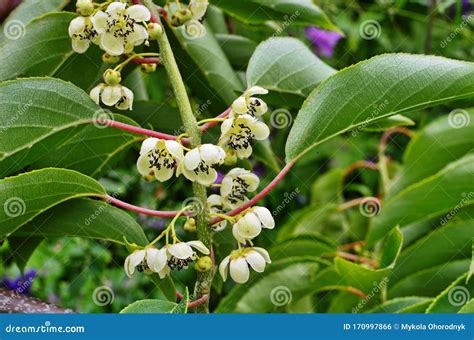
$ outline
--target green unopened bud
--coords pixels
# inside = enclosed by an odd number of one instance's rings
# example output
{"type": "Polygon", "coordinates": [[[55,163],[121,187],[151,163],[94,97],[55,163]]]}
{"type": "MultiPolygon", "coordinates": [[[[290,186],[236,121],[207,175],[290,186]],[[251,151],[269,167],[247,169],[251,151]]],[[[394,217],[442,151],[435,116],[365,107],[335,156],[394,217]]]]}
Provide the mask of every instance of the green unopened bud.
{"type": "Polygon", "coordinates": [[[105,71],[103,77],[104,80],[107,85],[114,86],[120,83],[121,81],[121,76],[120,72],[112,69],[109,69],[105,71]]]}
{"type": "Polygon", "coordinates": [[[157,64],[153,63],[155,64],[141,64],[140,67],[142,72],[147,73],[151,73],[155,72],[157,68],[157,64]]]}
{"type": "Polygon", "coordinates": [[[76,5],[76,9],[79,14],[83,16],[89,16],[93,14],[94,10],[94,6],[92,0],[77,0],[76,5]]]}
{"type": "Polygon", "coordinates": [[[212,260],[209,256],[206,256],[199,258],[195,265],[195,269],[200,272],[207,272],[211,270],[212,268],[212,260]]]}
{"type": "Polygon", "coordinates": [[[226,156],[224,160],[224,164],[228,166],[235,165],[237,162],[237,155],[235,151],[233,150],[226,150],[226,156]]]}
{"type": "Polygon", "coordinates": [[[180,26],[184,24],[186,22],[192,19],[192,12],[187,8],[178,11],[171,16],[171,24],[174,26],[180,26]]]}
{"type": "Polygon", "coordinates": [[[107,53],[105,53],[102,55],[102,59],[104,63],[109,64],[115,64],[119,62],[120,61],[120,57],[118,56],[113,56],[107,53]]]}
{"type": "Polygon", "coordinates": [[[148,31],[150,39],[154,40],[158,40],[161,36],[163,32],[163,29],[161,25],[156,23],[150,23],[148,26],[148,31]]]}
{"type": "Polygon", "coordinates": [[[196,232],[196,222],[194,218],[188,218],[183,227],[186,232],[190,232],[192,233],[196,232]]]}

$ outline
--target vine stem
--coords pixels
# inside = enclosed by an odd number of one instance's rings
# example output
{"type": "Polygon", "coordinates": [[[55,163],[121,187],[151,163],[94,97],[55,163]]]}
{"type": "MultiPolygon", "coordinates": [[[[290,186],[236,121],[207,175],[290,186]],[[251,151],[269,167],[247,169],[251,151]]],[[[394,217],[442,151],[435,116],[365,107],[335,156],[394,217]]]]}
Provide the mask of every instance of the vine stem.
{"type": "MultiPolygon", "coordinates": [[[[216,125],[220,123],[216,121],[212,121],[214,122],[210,122],[203,124],[200,128],[201,132],[204,132],[216,125]]],[[[215,117],[216,119],[225,118],[230,114],[231,110],[230,106],[228,109],[227,109],[222,113],[216,117],[215,117]]]]}
{"type": "Polygon", "coordinates": [[[132,60],[133,63],[140,64],[160,64],[161,62],[162,61],[158,58],[136,58],[132,60]]]}
{"type": "MultiPolygon", "coordinates": [[[[109,203],[127,210],[150,216],[171,218],[176,217],[180,211],[161,211],[144,208],[133,205],[117,199],[111,196],[107,195],[105,196],[100,196],[100,198],[109,203]]],[[[182,215],[187,216],[191,215],[191,212],[183,212],[182,215]]]]}
{"type": "MultiPolygon", "coordinates": [[[[165,29],[157,40],[160,48],[160,56],[162,63],[166,70],[178,107],[187,135],[188,134],[191,147],[198,147],[201,143],[201,131],[194,116],[188,95],[170,44],[165,29]]],[[[198,214],[196,220],[198,239],[209,249],[212,245],[212,232],[209,227],[208,222],[207,194],[206,187],[197,183],[193,183],[193,195],[201,203],[204,208],[198,214]]],[[[209,296],[214,275],[214,269],[210,271],[198,274],[194,291],[194,295],[199,299],[205,295],[209,296]]],[[[150,11],[152,15],[151,21],[161,25],[159,14],[157,7],[152,0],[144,0],[144,4],[150,11]]],[[[205,299],[207,300],[196,308],[197,313],[209,313],[209,299],[205,299]]]]}
{"type": "MultiPolygon", "coordinates": [[[[108,120],[101,121],[101,124],[114,128],[134,133],[166,140],[176,140],[177,138],[176,136],[143,128],[107,119],[108,120]]],[[[181,138],[181,142],[186,144],[190,141],[186,138],[181,138]]]]}

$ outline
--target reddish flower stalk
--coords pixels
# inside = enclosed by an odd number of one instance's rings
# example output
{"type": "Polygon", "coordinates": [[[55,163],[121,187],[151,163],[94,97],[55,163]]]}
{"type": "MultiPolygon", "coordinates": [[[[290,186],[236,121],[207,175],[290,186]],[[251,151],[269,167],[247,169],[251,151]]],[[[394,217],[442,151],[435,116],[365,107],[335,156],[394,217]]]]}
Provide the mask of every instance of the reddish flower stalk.
{"type": "Polygon", "coordinates": [[[341,250],[351,250],[357,247],[361,247],[364,246],[365,242],[363,241],[357,241],[355,242],[354,242],[339,246],[338,249],[341,250]]]}
{"type": "Polygon", "coordinates": [[[378,268],[380,264],[376,261],[368,258],[363,257],[353,254],[340,251],[339,251],[334,254],[337,256],[353,262],[355,262],[364,263],[369,265],[374,268],[378,268]]]}
{"type": "MultiPolygon", "coordinates": [[[[206,302],[208,298],[208,296],[207,294],[203,294],[199,299],[192,301],[191,300],[188,304],[188,308],[194,308],[206,302]]],[[[183,298],[184,297],[182,293],[177,290],[176,289],[176,294],[179,301],[181,301],[183,298]]]]}
{"type": "MultiPolygon", "coordinates": [[[[282,180],[292,167],[295,163],[294,159],[293,161],[290,161],[266,187],[254,197],[243,205],[225,214],[229,216],[234,216],[244,211],[252,206],[264,197],[277,186],[278,183],[282,180]]],[[[216,217],[211,220],[211,224],[218,223],[224,219],[220,217],[216,217]]]]}
{"type": "Polygon", "coordinates": [[[344,290],[357,296],[363,299],[365,299],[367,298],[367,294],[366,294],[360,290],[356,288],[348,286],[341,290],[344,290]]]}
{"type": "Polygon", "coordinates": [[[371,162],[363,160],[356,162],[350,166],[345,170],[345,176],[349,175],[349,174],[358,169],[363,168],[374,170],[378,170],[378,167],[376,163],[371,162]]]}
{"type": "MultiPolygon", "coordinates": [[[[210,122],[203,124],[200,128],[201,132],[204,132],[210,128],[220,123],[218,122],[210,122]]],[[[214,118],[225,118],[230,114],[231,110],[230,106],[228,109],[227,109],[222,113],[216,117],[214,118]]]]}
{"type": "MultiPolygon", "coordinates": [[[[172,135],[138,127],[115,121],[111,120],[104,120],[103,122],[101,121],[102,124],[110,127],[131,132],[133,133],[145,135],[146,136],[158,138],[166,140],[176,140],[177,137],[172,135]]],[[[181,142],[185,144],[189,143],[189,140],[186,138],[181,138],[181,142]]]]}
{"type": "Polygon", "coordinates": [[[410,130],[406,128],[402,127],[394,127],[384,132],[381,139],[379,146],[379,153],[383,153],[388,143],[388,141],[391,136],[392,135],[396,133],[400,133],[405,135],[410,138],[413,136],[413,132],[410,130]]]}
{"type": "Polygon", "coordinates": [[[136,58],[131,61],[137,64],[160,64],[161,62],[162,61],[158,58],[136,58]]]}
{"type": "MultiPolygon", "coordinates": [[[[105,196],[101,196],[102,199],[109,203],[122,208],[142,214],[151,216],[162,217],[174,217],[180,212],[176,211],[161,211],[144,208],[140,207],[124,202],[111,196],[107,195],[105,196]]],[[[184,212],[182,216],[186,216],[191,214],[191,212],[184,212]]]]}

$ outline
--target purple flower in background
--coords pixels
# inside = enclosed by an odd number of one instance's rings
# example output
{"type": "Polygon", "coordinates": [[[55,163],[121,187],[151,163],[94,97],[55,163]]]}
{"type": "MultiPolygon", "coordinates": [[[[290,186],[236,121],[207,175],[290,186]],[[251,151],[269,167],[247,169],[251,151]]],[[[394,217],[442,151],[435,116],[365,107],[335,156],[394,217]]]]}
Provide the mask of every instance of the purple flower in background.
{"type": "Polygon", "coordinates": [[[320,56],[332,57],[334,49],[338,42],[343,36],[339,32],[329,31],[323,30],[313,26],[305,28],[305,34],[307,38],[311,41],[314,47],[316,54],[320,56]]]}
{"type": "MultiPolygon", "coordinates": [[[[473,7],[470,1],[471,0],[462,0],[461,5],[461,13],[462,15],[466,15],[470,13],[472,11],[473,7]]],[[[457,9],[457,5],[455,4],[451,6],[449,14],[451,18],[456,16],[457,9]]]]}
{"type": "Polygon", "coordinates": [[[259,163],[253,167],[253,173],[259,177],[263,177],[265,175],[266,169],[265,165],[261,164],[263,163],[259,163]]]}
{"type": "MultiPolygon", "coordinates": [[[[224,174],[219,171],[217,171],[217,177],[213,184],[221,184],[224,177],[224,174]]],[[[216,193],[219,192],[220,188],[215,186],[214,186],[210,188],[212,189],[211,190],[216,193]]]]}
{"type": "Polygon", "coordinates": [[[16,279],[11,279],[6,276],[3,277],[2,281],[2,285],[6,288],[21,294],[28,295],[30,294],[30,291],[33,280],[36,275],[36,270],[31,270],[25,273],[23,278],[20,274],[16,279]]]}

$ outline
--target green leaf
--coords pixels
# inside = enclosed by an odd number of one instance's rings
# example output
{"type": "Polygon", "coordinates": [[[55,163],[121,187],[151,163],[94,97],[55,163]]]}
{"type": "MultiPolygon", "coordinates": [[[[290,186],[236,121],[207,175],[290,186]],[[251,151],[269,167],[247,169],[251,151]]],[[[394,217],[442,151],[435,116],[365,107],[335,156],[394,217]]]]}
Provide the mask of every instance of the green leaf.
{"type": "Polygon", "coordinates": [[[460,277],[456,280],[449,286],[439,295],[435,299],[425,312],[429,313],[457,313],[469,302],[470,298],[474,293],[474,281],[466,282],[467,273],[460,277]]]}
{"type": "Polygon", "coordinates": [[[473,314],[474,312],[474,299],[471,299],[468,303],[463,306],[458,312],[459,313],[466,313],[473,314]]]}
{"type": "Polygon", "coordinates": [[[282,242],[275,245],[269,250],[271,257],[272,261],[274,261],[290,257],[298,257],[307,256],[320,257],[325,255],[325,254],[329,255],[336,252],[336,246],[331,246],[324,242],[317,239],[312,236],[303,236],[287,239],[282,242]]]}
{"type": "Polygon", "coordinates": [[[176,313],[179,305],[176,303],[161,300],[153,299],[146,299],[144,300],[140,300],[133,303],[129,305],[120,311],[121,314],[144,314],[148,313],[159,314],[169,314],[176,313]]]}
{"type": "MultiPolygon", "coordinates": [[[[22,237],[12,236],[8,238],[10,253],[14,261],[18,267],[22,276],[23,274],[28,261],[32,255],[35,250],[43,240],[43,237],[35,237],[28,235],[26,237],[22,237]]],[[[16,236],[16,233],[12,234],[16,236]]]]}
{"type": "Polygon", "coordinates": [[[472,97],[474,93],[474,64],[472,63],[432,56],[401,54],[387,54],[356,64],[336,73],[318,86],[307,98],[293,124],[286,146],[286,161],[295,159],[316,146],[333,137],[361,126],[363,127],[373,122],[396,114],[420,109],[457,99],[472,97]]]}
{"type": "Polygon", "coordinates": [[[392,183],[389,192],[389,197],[392,197],[408,186],[436,173],[449,163],[458,159],[474,149],[474,140],[472,137],[474,134],[474,112],[469,113],[461,110],[452,115],[441,117],[427,126],[419,133],[414,138],[410,143],[404,155],[404,169],[397,179],[392,183]],[[457,114],[459,119],[464,119],[465,124],[459,125],[455,125],[453,119],[457,114]]]}
{"type": "Polygon", "coordinates": [[[142,126],[146,127],[148,126],[161,132],[178,135],[184,132],[184,128],[177,108],[165,103],[161,103],[150,101],[136,101],[134,103],[132,111],[127,111],[126,115],[142,126]]]}
{"type": "Polygon", "coordinates": [[[469,281],[474,273],[474,237],[472,242],[471,249],[471,261],[469,271],[466,280],[469,281]]]}
{"type": "Polygon", "coordinates": [[[10,234],[43,212],[62,202],[75,198],[82,197],[104,195],[105,191],[101,185],[91,178],[74,171],[62,169],[55,169],[51,168],[31,172],[0,180],[0,203],[3,207],[0,211],[0,239],[10,234]]]}
{"type": "Polygon", "coordinates": [[[10,14],[4,22],[0,31],[0,43],[4,43],[10,39],[14,38],[18,39],[25,31],[25,26],[33,19],[43,15],[49,12],[61,10],[70,0],[50,0],[46,1],[30,0],[23,0],[10,14]]]}
{"type": "Polygon", "coordinates": [[[258,85],[272,91],[284,93],[294,94],[305,98],[318,84],[336,72],[337,71],[324,63],[317,57],[300,41],[294,38],[272,38],[259,44],[250,61],[247,71],[248,87],[258,85]]]}
{"type": "Polygon", "coordinates": [[[376,121],[364,128],[364,131],[377,132],[381,132],[393,127],[410,126],[414,126],[415,122],[411,119],[403,115],[397,114],[381,120],[380,121],[376,121]]]}
{"type": "MultiPolygon", "coordinates": [[[[390,298],[408,296],[412,295],[433,297],[438,294],[455,279],[467,271],[469,267],[469,260],[457,260],[437,266],[411,273],[411,274],[401,279],[400,279],[395,275],[391,275],[390,280],[390,287],[388,291],[388,297],[390,298]]],[[[399,263],[403,264],[402,259],[399,263]]]]}
{"type": "Polygon", "coordinates": [[[16,231],[14,235],[26,237],[32,236],[55,237],[77,237],[99,239],[114,242],[120,244],[125,245],[124,237],[129,243],[135,243],[140,246],[148,245],[148,241],[141,226],[137,223],[133,217],[123,210],[116,208],[105,202],[87,199],[74,199],[59,204],[36,217],[16,231]]]}
{"type": "Polygon", "coordinates": [[[411,273],[415,273],[421,270],[459,259],[467,259],[471,257],[472,243],[474,236],[474,220],[470,220],[462,223],[452,223],[438,229],[426,236],[420,239],[415,243],[403,250],[400,256],[400,263],[404,264],[394,269],[394,273],[396,277],[404,277],[411,273]]]}
{"type": "Polygon", "coordinates": [[[338,168],[334,168],[323,174],[318,177],[316,181],[312,184],[311,189],[311,203],[317,206],[321,206],[327,204],[332,204],[337,205],[341,204],[343,200],[342,193],[343,180],[345,175],[345,170],[338,168]]]}
{"type": "Polygon", "coordinates": [[[228,34],[216,34],[215,36],[221,48],[232,65],[237,68],[244,68],[248,63],[257,46],[257,44],[252,40],[246,37],[236,35],[228,34]]]}
{"type": "Polygon", "coordinates": [[[470,204],[473,201],[472,192],[474,192],[474,181],[472,181],[472,176],[474,169],[474,154],[469,154],[455,162],[451,163],[440,171],[435,175],[427,178],[409,187],[387,201],[382,208],[380,215],[374,218],[374,223],[368,234],[366,241],[366,246],[370,247],[396,225],[405,226],[415,221],[432,217],[448,212],[448,217],[444,217],[439,221],[443,224],[443,218],[449,220],[451,214],[453,214],[463,206],[470,204]],[[403,212],[403,217],[400,216],[400,212],[403,212]]]}
{"type": "Polygon", "coordinates": [[[78,132],[77,128],[93,122],[95,113],[104,114],[105,112],[91,100],[89,96],[80,89],[71,84],[57,79],[47,78],[32,78],[4,82],[0,84],[0,121],[4,122],[0,140],[0,176],[4,176],[36,161],[49,154],[53,149],[78,132]]]}
{"type": "Polygon", "coordinates": [[[231,0],[211,0],[212,4],[221,8],[228,14],[245,23],[250,24],[262,24],[268,21],[280,21],[285,22],[289,21],[293,24],[305,25],[314,25],[326,29],[341,32],[329,19],[321,9],[314,4],[312,0],[301,0],[297,1],[287,0],[241,0],[237,3],[231,0]]]}
{"type": "Polygon", "coordinates": [[[177,297],[176,294],[176,288],[173,279],[169,276],[167,276],[163,279],[160,278],[158,274],[154,273],[148,276],[155,284],[158,289],[160,289],[168,301],[170,301],[175,302],[177,297]]]}
{"type": "Polygon", "coordinates": [[[217,313],[262,313],[274,311],[277,307],[281,307],[289,304],[293,299],[295,301],[313,291],[314,283],[314,274],[319,270],[319,263],[312,260],[300,258],[293,258],[274,262],[267,267],[264,273],[252,273],[249,281],[245,284],[236,286],[224,299],[222,299],[216,310],[217,313]]]}
{"type": "Polygon", "coordinates": [[[389,300],[384,303],[369,310],[367,313],[399,313],[405,309],[421,303],[425,303],[431,299],[424,297],[420,297],[406,296],[408,297],[396,298],[392,300],[389,300]]]}
{"type": "MultiPolygon", "coordinates": [[[[33,164],[33,168],[53,167],[66,168],[80,172],[91,177],[98,178],[107,171],[112,169],[113,164],[126,154],[125,151],[135,143],[141,140],[142,136],[121,130],[99,126],[89,125],[84,128],[74,136],[42,158],[37,162],[33,164]]],[[[125,116],[115,115],[112,117],[115,121],[124,123],[134,126],[138,126],[135,122],[125,116]]]]}
{"type": "MultiPolygon", "coordinates": [[[[198,38],[188,37],[184,32],[184,26],[173,30],[181,46],[194,62],[200,72],[208,82],[217,95],[229,106],[236,97],[236,92],[243,92],[243,84],[237,76],[208,26],[206,26],[207,33],[202,37],[198,38]]],[[[196,70],[189,74],[190,78],[196,70]]]]}
{"type": "Polygon", "coordinates": [[[0,80],[12,79],[16,77],[37,76],[49,76],[54,74],[68,57],[69,58],[73,53],[71,42],[68,33],[68,27],[69,23],[76,15],[72,13],[61,12],[63,13],[50,13],[31,21],[26,27],[24,36],[15,40],[8,40],[0,49],[0,55],[2,55],[2,66],[0,69],[0,80]]]}

